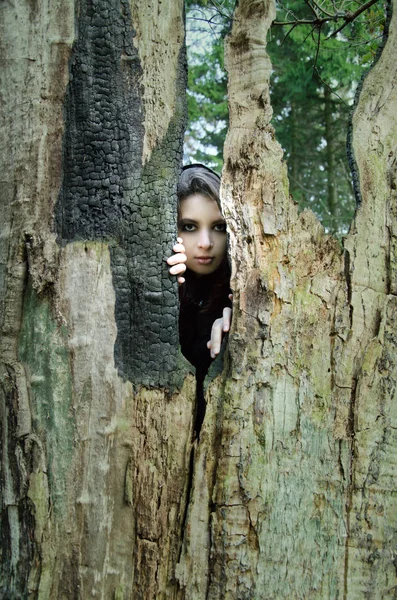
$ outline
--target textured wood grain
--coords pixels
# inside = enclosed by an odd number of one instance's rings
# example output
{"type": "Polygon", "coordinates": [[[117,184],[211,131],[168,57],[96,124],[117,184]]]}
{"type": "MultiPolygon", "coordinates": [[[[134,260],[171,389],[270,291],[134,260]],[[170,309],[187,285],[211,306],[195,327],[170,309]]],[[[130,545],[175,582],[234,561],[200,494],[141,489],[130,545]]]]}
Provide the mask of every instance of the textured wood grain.
{"type": "MultiPolygon", "coordinates": [[[[216,463],[211,472],[213,486],[205,494],[194,492],[188,534],[200,526],[199,514],[209,525],[208,570],[201,569],[201,586],[197,585],[197,569],[184,558],[185,598],[237,599],[300,598],[395,598],[396,582],[394,560],[397,513],[395,503],[396,437],[394,433],[396,348],[395,325],[395,172],[396,138],[395,22],[390,24],[390,34],[382,56],[364,83],[353,121],[353,145],[360,181],[362,202],[343,249],[327,234],[310,211],[299,214],[287,191],[286,169],[270,123],[269,78],[270,66],[265,47],[266,32],[274,15],[273,2],[249,0],[239,2],[227,48],[229,82],[230,126],[225,148],[225,166],[223,174],[223,208],[230,232],[230,251],[233,269],[234,314],[226,371],[209,385],[209,398],[223,398],[221,427],[216,443],[216,463]]],[[[210,468],[196,464],[196,479],[208,478],[210,468]]],[[[190,557],[198,555],[191,542],[190,557]]]]}
{"type": "Polygon", "coordinates": [[[176,236],[176,183],[180,167],[185,106],[184,85],[185,78],[183,4],[176,1],[170,14],[163,6],[123,2],[66,2],[9,4],[2,8],[2,123],[1,167],[4,181],[1,187],[1,363],[2,515],[0,596],[8,599],[151,598],[172,594],[175,587],[174,572],[179,556],[189,480],[195,386],[186,364],[178,356],[177,285],[169,278],[164,260],[176,236]],[[162,70],[153,72],[162,46],[170,51],[162,55],[162,70]]]}
{"type": "MultiPolygon", "coordinates": [[[[111,9],[123,9],[111,26],[133,37],[110,44],[112,52],[125,46],[131,52],[119,59],[102,53],[98,31],[76,39],[90,25],[106,35],[106,7],[103,2],[8,5],[4,8],[1,36],[5,50],[2,116],[9,133],[1,139],[2,196],[0,206],[1,395],[2,485],[1,592],[6,598],[85,598],[205,600],[364,598],[394,598],[396,594],[396,306],[396,118],[395,15],[383,54],[364,82],[353,120],[353,145],[362,201],[343,248],[327,234],[309,210],[300,214],[289,196],[286,169],[270,123],[269,76],[271,67],[265,48],[266,33],[275,14],[271,0],[240,0],[227,46],[230,116],[223,179],[223,210],[228,222],[233,273],[234,317],[222,374],[216,364],[206,383],[207,411],[199,441],[192,442],[195,385],[186,365],[169,355],[151,372],[148,356],[161,312],[168,328],[159,343],[164,351],[172,346],[171,330],[177,318],[176,290],[161,267],[164,251],[174,234],[172,197],[180,158],[179,134],[183,121],[183,34],[180,3],[165,12],[164,3],[111,2],[111,9]],[[113,159],[102,130],[92,130],[97,107],[90,93],[98,86],[100,109],[106,117],[108,92],[101,87],[98,65],[116,65],[109,79],[119,72],[127,104],[130,90],[142,109],[127,144],[134,144],[135,161],[118,146],[121,167],[118,189],[95,195],[101,214],[87,201],[113,159]],[[87,172],[76,123],[90,131],[103,152],[95,163],[94,144],[88,153],[95,169],[87,172]],[[146,317],[153,316],[148,337],[139,310],[141,270],[150,281],[141,304],[146,317]],[[72,120],[73,94],[82,92],[84,112],[72,120]],[[159,61],[159,48],[166,48],[164,70],[150,75],[159,61]],[[73,218],[86,202],[88,224],[73,218]],[[129,230],[129,216],[140,213],[129,230]],[[161,237],[152,234],[162,224],[161,237]]],[[[131,127],[127,111],[114,120],[131,127]]]]}

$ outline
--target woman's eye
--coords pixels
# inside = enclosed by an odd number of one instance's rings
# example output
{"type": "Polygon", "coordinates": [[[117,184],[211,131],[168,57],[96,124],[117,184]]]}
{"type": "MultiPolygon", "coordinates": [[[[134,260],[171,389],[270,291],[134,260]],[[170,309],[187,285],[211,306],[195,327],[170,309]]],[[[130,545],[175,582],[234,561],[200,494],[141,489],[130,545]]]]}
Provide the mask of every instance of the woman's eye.
{"type": "Polygon", "coordinates": [[[214,230],[218,232],[226,232],[226,223],[219,223],[214,226],[214,230]]]}
{"type": "Polygon", "coordinates": [[[185,225],[184,223],[182,230],[187,232],[191,232],[195,231],[196,227],[194,224],[192,224],[186,223],[185,225]]]}

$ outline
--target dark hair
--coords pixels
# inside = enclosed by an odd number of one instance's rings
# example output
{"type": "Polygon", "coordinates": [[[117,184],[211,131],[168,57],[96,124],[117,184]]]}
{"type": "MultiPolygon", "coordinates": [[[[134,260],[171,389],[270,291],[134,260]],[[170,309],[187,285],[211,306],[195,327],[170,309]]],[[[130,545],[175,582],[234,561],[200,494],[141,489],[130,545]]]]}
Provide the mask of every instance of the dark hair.
{"type": "Polygon", "coordinates": [[[220,177],[213,171],[203,165],[197,164],[184,166],[178,185],[177,190],[178,202],[193,194],[200,193],[205,195],[215,200],[220,208],[220,177]]]}
{"type": "MultiPolygon", "coordinates": [[[[230,288],[230,268],[227,255],[226,253],[221,264],[213,274],[197,278],[196,274],[187,269],[184,275],[185,279],[185,283],[180,287],[180,300],[182,304],[185,302],[194,302],[201,288],[210,287],[210,292],[208,300],[201,308],[201,312],[211,312],[216,310],[224,304],[225,297],[227,298],[230,288]]],[[[190,196],[194,194],[202,194],[212,199],[217,203],[220,210],[220,177],[213,171],[203,165],[197,164],[184,166],[177,188],[178,203],[190,196]]],[[[179,205],[178,207],[178,219],[179,217],[179,205]]]]}

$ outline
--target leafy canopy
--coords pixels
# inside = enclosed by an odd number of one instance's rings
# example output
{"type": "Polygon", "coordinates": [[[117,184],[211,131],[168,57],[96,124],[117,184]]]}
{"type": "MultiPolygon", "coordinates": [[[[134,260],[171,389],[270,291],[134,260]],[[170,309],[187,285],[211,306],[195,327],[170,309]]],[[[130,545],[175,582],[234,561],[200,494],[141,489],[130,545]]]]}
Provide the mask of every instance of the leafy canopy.
{"type": "MultiPolygon", "coordinates": [[[[310,207],[319,217],[328,231],[341,235],[347,231],[355,206],[345,147],[349,116],[356,88],[363,74],[373,61],[382,36],[385,11],[382,1],[361,3],[354,0],[286,0],[277,4],[277,19],[270,31],[267,48],[273,64],[271,95],[274,114],[273,123],[276,135],[284,150],[288,166],[291,193],[301,208],[310,207]]],[[[222,150],[228,124],[227,93],[227,75],[224,68],[223,49],[224,37],[230,29],[235,0],[187,0],[187,38],[189,67],[188,94],[189,123],[186,135],[186,160],[201,162],[220,170],[222,166],[222,150]]]]}

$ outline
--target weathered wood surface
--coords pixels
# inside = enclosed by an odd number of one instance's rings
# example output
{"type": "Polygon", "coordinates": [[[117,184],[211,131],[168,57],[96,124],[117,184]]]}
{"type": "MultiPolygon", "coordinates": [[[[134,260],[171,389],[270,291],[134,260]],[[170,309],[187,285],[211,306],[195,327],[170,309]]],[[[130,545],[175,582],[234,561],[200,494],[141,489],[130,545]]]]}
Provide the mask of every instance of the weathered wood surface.
{"type": "Polygon", "coordinates": [[[230,231],[230,252],[233,266],[234,318],[223,373],[208,381],[208,408],[199,443],[191,447],[194,382],[174,354],[177,292],[159,266],[173,234],[175,203],[158,202],[174,190],[180,155],[178,136],[183,123],[180,95],[183,84],[183,2],[78,2],[63,1],[48,5],[27,3],[2,8],[2,107],[1,170],[0,236],[2,505],[1,588],[4,598],[175,598],[179,600],[394,598],[396,594],[396,265],[396,15],[383,54],[365,81],[353,121],[353,148],[358,170],[362,201],[343,251],[308,211],[299,215],[288,193],[286,169],[272,129],[268,84],[270,65],[264,42],[275,10],[271,0],[240,0],[228,46],[230,128],[225,150],[223,204],[230,231]],[[150,370],[151,349],[160,317],[167,321],[167,333],[159,343],[163,358],[150,370]],[[103,112],[90,142],[99,142],[101,161],[81,144],[95,119],[98,101],[103,112]],[[128,143],[108,148],[104,124],[110,115],[128,143]],[[95,38],[105,32],[112,16],[110,55],[96,51],[95,38]],[[105,182],[103,194],[90,191],[98,180],[105,182]],[[113,82],[111,109],[103,91],[113,82]],[[139,306],[145,314],[157,316],[141,324],[139,306]],[[109,180],[113,164],[122,166],[109,180]]]}
{"type": "Polygon", "coordinates": [[[1,9],[2,124],[1,151],[1,402],[2,476],[1,499],[1,596],[8,599],[33,598],[153,598],[171,594],[175,586],[173,572],[178,559],[189,477],[194,393],[193,377],[178,364],[177,287],[168,275],[164,259],[175,237],[176,183],[180,167],[184,124],[185,76],[183,2],[145,2],[65,0],[48,3],[6,3],[1,9]]]}
{"type": "Polygon", "coordinates": [[[223,206],[229,229],[233,269],[234,313],[227,368],[209,387],[211,399],[223,397],[222,424],[212,431],[212,462],[197,461],[195,479],[207,482],[193,496],[185,557],[181,564],[187,599],[254,599],[395,598],[397,587],[395,556],[397,529],[396,480],[397,469],[396,336],[396,159],[397,131],[396,14],[391,23],[388,41],[380,59],[365,80],[353,121],[353,149],[359,175],[362,202],[342,251],[338,243],[326,234],[311,212],[300,213],[288,195],[286,168],[270,122],[269,75],[271,66],[263,43],[275,11],[272,1],[241,0],[227,46],[229,81],[230,126],[225,148],[225,166],[223,174],[223,206]],[[207,524],[210,532],[197,546],[198,534],[207,524]],[[197,567],[204,555],[205,566],[197,567]]]}

